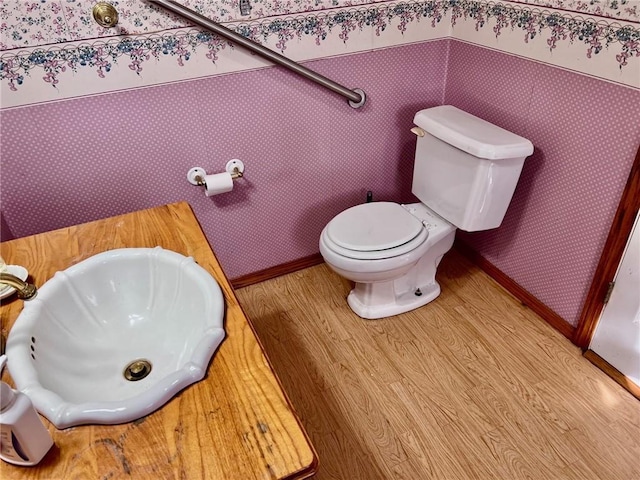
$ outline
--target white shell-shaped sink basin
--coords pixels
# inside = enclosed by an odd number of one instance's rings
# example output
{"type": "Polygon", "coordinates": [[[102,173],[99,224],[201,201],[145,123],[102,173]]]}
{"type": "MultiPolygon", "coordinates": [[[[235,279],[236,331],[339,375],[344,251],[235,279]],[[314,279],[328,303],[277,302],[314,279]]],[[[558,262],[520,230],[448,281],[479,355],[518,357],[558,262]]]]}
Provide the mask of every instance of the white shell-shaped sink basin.
{"type": "Polygon", "coordinates": [[[36,298],[26,303],[10,332],[7,344],[8,367],[17,388],[29,396],[37,410],[60,429],[82,424],[116,424],[135,420],[159,408],[183,388],[203,378],[213,355],[224,338],[224,300],[220,287],[211,275],[189,257],[157,247],[112,250],[93,256],[55,275],[40,288],[36,298]],[[135,373],[132,380],[125,379],[125,371],[130,364],[139,360],[148,362],[151,368],[137,364],[127,373],[135,373]]]}

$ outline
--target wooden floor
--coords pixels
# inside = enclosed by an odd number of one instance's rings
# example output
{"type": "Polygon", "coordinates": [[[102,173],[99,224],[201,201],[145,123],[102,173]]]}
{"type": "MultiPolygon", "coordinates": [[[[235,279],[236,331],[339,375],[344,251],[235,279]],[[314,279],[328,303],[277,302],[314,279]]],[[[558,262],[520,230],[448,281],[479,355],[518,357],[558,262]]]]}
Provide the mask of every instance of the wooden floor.
{"type": "Polygon", "coordinates": [[[580,355],[580,350],[521,304],[458,253],[450,251],[438,271],[443,293],[434,302],[416,311],[382,320],[366,321],[353,314],[344,301],[351,285],[321,265],[238,290],[237,294],[319,455],[320,469],[316,479],[364,480],[385,479],[545,479],[640,480],[640,402],[580,355]]]}

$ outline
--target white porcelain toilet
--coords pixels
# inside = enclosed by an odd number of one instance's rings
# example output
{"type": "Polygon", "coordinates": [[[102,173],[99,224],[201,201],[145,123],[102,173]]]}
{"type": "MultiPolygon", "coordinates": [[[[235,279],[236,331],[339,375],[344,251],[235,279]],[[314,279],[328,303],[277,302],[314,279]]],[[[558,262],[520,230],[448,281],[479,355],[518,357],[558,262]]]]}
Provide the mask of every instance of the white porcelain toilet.
{"type": "Polygon", "coordinates": [[[440,287],[435,278],[437,266],[445,253],[452,247],[456,228],[471,232],[496,228],[501,224],[515,189],[525,158],[534,152],[530,141],[452,106],[445,105],[419,111],[414,118],[417,143],[414,164],[412,192],[421,202],[407,205],[385,202],[364,203],[345,210],[332,219],[323,230],[320,239],[320,251],[325,261],[335,272],[356,283],[346,300],[356,314],[367,319],[381,318],[406,312],[427,304],[439,295],[440,287]]]}

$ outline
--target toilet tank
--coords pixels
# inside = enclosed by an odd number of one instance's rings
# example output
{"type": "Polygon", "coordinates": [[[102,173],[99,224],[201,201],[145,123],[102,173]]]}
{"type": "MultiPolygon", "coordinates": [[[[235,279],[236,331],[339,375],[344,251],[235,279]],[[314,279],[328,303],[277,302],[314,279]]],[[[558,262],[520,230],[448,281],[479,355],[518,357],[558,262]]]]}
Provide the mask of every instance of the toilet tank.
{"type": "Polygon", "coordinates": [[[517,184],[525,158],[533,153],[533,144],[526,139],[449,105],[445,105],[419,111],[414,118],[414,123],[424,131],[424,136],[418,136],[415,156],[412,189],[413,194],[432,210],[460,229],[467,231],[477,231],[495,228],[501,224],[517,184]]]}

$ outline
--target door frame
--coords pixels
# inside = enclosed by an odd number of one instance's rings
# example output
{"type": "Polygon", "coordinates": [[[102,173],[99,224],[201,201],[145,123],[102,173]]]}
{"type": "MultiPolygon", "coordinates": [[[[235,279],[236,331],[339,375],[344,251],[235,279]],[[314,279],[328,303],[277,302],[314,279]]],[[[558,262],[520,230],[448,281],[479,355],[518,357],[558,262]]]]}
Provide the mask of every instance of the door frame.
{"type": "Polygon", "coordinates": [[[638,212],[640,208],[640,147],[639,147],[610,229],[598,264],[571,342],[585,350],[588,348],[604,306],[609,284],[613,281],[620,263],[638,212]]]}

